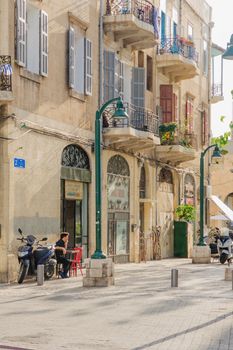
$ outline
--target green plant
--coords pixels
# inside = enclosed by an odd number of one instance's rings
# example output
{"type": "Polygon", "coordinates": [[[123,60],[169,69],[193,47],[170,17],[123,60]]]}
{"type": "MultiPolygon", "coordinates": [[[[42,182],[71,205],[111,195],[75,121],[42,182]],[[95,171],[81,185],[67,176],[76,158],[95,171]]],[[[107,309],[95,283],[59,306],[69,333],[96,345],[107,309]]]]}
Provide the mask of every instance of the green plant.
{"type": "Polygon", "coordinates": [[[194,206],[186,204],[182,204],[177,207],[175,213],[178,219],[181,221],[191,222],[195,220],[196,208],[195,210],[194,206]]]}
{"type": "MultiPolygon", "coordinates": [[[[230,130],[225,132],[225,133],[217,137],[213,137],[211,140],[212,145],[213,144],[217,144],[219,148],[222,155],[224,155],[228,153],[228,152],[225,148],[227,145],[233,129],[233,122],[230,122],[229,127],[230,130]]],[[[225,116],[221,116],[220,119],[220,121],[224,123],[225,118],[226,118],[225,116]]]]}
{"type": "Polygon", "coordinates": [[[177,124],[173,122],[169,123],[164,123],[159,126],[159,131],[162,132],[175,131],[176,127],[177,129],[177,124]]]}

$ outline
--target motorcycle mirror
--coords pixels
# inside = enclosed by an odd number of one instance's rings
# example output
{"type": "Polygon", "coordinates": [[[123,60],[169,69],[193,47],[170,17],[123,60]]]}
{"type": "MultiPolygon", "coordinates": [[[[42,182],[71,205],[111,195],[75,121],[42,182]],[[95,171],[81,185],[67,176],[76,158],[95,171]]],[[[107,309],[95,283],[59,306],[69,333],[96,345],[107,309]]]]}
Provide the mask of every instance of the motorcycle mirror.
{"type": "Polygon", "coordinates": [[[18,230],[18,231],[22,236],[22,231],[19,227],[18,230]]]}
{"type": "Polygon", "coordinates": [[[44,237],[44,239],[43,237],[41,241],[45,241],[49,238],[44,237]]]}

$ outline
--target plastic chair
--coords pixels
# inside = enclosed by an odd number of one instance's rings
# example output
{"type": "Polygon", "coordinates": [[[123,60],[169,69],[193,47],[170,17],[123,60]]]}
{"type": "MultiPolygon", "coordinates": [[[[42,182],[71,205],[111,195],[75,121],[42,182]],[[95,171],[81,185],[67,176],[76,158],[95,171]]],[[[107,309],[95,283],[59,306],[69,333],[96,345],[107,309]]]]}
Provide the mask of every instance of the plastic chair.
{"type": "Polygon", "coordinates": [[[73,250],[75,251],[73,259],[71,261],[70,272],[70,276],[74,276],[73,275],[77,276],[77,270],[79,269],[81,273],[82,277],[83,276],[82,267],[82,248],[80,247],[78,248],[74,248],[73,250]]]}

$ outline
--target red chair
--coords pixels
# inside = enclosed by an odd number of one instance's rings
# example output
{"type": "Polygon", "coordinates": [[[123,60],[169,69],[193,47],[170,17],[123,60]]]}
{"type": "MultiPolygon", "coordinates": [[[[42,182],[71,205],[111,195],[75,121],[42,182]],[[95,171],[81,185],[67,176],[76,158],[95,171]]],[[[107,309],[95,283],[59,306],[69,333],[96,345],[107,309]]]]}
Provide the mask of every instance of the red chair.
{"type": "Polygon", "coordinates": [[[70,276],[74,276],[73,275],[77,276],[77,270],[79,269],[81,273],[82,277],[83,276],[82,267],[82,248],[80,247],[73,249],[74,253],[73,259],[71,261],[70,272],[70,276]]]}

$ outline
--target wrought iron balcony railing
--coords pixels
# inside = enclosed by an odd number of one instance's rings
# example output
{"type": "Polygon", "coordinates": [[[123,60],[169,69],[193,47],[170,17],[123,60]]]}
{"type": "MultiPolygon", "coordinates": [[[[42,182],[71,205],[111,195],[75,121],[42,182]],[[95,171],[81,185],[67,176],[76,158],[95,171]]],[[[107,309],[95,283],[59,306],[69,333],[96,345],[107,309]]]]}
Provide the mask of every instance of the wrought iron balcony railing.
{"type": "Polygon", "coordinates": [[[158,54],[162,55],[163,54],[167,53],[172,54],[179,54],[188,59],[195,61],[196,64],[198,64],[198,54],[196,50],[196,49],[192,43],[188,43],[188,41],[185,41],[179,38],[161,38],[161,42],[159,47],[158,54]]]}
{"type": "Polygon", "coordinates": [[[159,136],[159,132],[160,118],[153,112],[142,107],[138,107],[128,103],[124,103],[124,108],[128,115],[128,118],[119,118],[117,119],[112,116],[116,107],[115,103],[103,113],[103,128],[116,128],[131,127],[138,130],[142,131],[146,131],[152,133],[156,136],[159,136]]]}
{"type": "Polygon", "coordinates": [[[223,96],[223,86],[220,82],[219,84],[212,84],[211,93],[213,98],[214,97],[219,97],[223,96]]]}
{"type": "Polygon", "coordinates": [[[156,7],[150,2],[147,0],[106,0],[106,15],[121,15],[132,14],[137,18],[142,21],[151,25],[154,27],[155,34],[158,35],[158,11],[156,7]]]}
{"type": "Polygon", "coordinates": [[[12,71],[11,60],[11,56],[4,55],[0,55],[0,91],[12,91],[12,71]]]}

